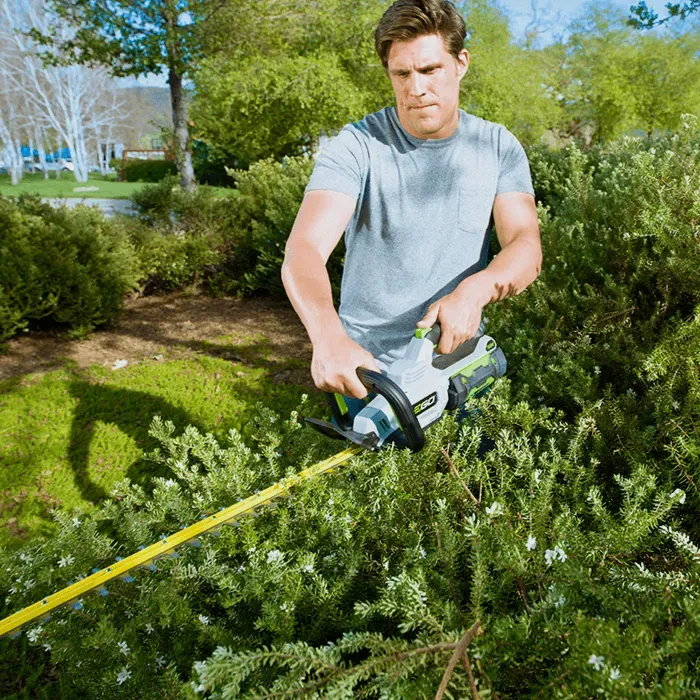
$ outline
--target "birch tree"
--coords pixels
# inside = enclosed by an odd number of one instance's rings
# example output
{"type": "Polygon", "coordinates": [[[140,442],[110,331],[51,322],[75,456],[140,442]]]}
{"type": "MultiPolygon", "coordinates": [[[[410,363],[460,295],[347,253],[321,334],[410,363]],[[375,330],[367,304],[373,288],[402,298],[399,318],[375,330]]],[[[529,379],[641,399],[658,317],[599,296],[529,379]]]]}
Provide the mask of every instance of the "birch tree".
{"type": "Polygon", "coordinates": [[[10,172],[12,185],[18,184],[23,174],[23,160],[21,152],[21,129],[22,125],[21,106],[21,99],[17,90],[13,86],[5,70],[0,66],[0,141],[2,145],[3,160],[10,172]]]}
{"type": "Polygon", "coordinates": [[[174,126],[175,154],[181,186],[191,191],[195,185],[188,124],[188,113],[184,90],[184,82],[195,66],[201,52],[203,29],[225,3],[221,0],[154,0],[146,3],[139,0],[113,0],[108,3],[97,0],[51,0],[51,8],[60,16],[79,29],[72,37],[63,37],[53,26],[34,33],[35,37],[49,47],[54,47],[61,56],[60,62],[106,66],[113,76],[120,77],[166,72],[170,91],[174,126]]]}

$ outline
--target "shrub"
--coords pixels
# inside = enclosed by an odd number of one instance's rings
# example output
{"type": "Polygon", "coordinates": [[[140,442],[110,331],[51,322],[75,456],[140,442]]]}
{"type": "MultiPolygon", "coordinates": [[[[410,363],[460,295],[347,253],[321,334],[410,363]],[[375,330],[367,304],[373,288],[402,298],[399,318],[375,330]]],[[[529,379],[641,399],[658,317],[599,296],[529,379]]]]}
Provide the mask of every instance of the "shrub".
{"type": "MultiPolygon", "coordinates": [[[[285,246],[304,194],[313,166],[313,160],[304,156],[284,159],[282,163],[269,159],[254,163],[249,170],[232,172],[238,183],[239,197],[229,201],[233,207],[233,224],[227,246],[229,255],[220,284],[223,289],[245,294],[264,293],[285,297],[285,292],[280,278],[285,246]]],[[[343,253],[341,244],[329,258],[328,269],[334,294],[338,296],[342,269],[343,253]]]]}
{"type": "Polygon", "coordinates": [[[156,183],[160,181],[165,177],[169,175],[175,175],[177,172],[177,167],[175,162],[170,160],[153,160],[127,159],[126,163],[120,165],[120,172],[123,172],[122,179],[126,182],[145,182],[156,183]]]}
{"type": "Polygon", "coordinates": [[[134,249],[125,236],[96,209],[87,207],[55,209],[36,197],[21,196],[16,200],[0,197],[0,339],[6,339],[33,323],[43,319],[66,326],[72,335],[79,337],[114,317],[122,307],[125,294],[135,288],[138,277],[138,267],[134,249]]]}
{"type": "MultiPolygon", "coordinates": [[[[473,691],[496,697],[687,697],[700,693],[697,659],[700,646],[700,330],[700,272],[697,266],[697,223],[700,212],[700,146],[692,119],[680,134],[651,141],[627,139],[604,151],[584,153],[574,146],[550,160],[549,203],[539,208],[545,249],[543,274],[526,294],[488,308],[489,331],[505,348],[511,374],[471,406],[482,411],[478,423],[459,427],[449,415],[430,429],[426,446],[418,455],[392,448],[362,454],[349,465],[294,490],[291,498],[160,564],[160,570],[111,587],[118,595],[87,600],[81,615],[60,611],[49,624],[35,625],[12,654],[49,647],[63,683],[89,696],[182,693],[210,692],[213,697],[310,696],[413,698],[434,696],[451,658],[459,663],[447,680],[452,697],[468,697],[473,691]],[[493,451],[479,455],[482,434],[495,442],[493,451]],[[478,631],[458,659],[457,643],[478,631]]],[[[1,557],[0,588],[6,589],[5,611],[21,608],[89,570],[106,564],[321,459],[337,445],[300,426],[295,412],[286,420],[261,409],[250,442],[233,430],[227,443],[155,420],[151,432],[163,446],[149,457],[172,471],[173,479],[156,479],[152,497],[124,480],[94,518],[56,511],[59,536],[1,557]]]]}

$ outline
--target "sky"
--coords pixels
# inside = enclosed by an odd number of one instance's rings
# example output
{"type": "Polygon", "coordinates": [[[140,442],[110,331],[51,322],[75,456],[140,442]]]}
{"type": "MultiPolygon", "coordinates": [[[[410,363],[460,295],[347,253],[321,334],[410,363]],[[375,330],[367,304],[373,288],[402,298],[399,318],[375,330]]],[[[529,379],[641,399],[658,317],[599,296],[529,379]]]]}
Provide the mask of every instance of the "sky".
{"type": "MultiPolygon", "coordinates": [[[[573,19],[581,14],[588,0],[534,0],[540,14],[545,17],[550,17],[557,20],[551,31],[543,35],[542,39],[545,43],[553,41],[557,34],[563,32],[564,27],[573,19]]],[[[522,38],[525,29],[532,17],[532,11],[531,7],[533,0],[498,0],[511,20],[511,29],[515,38],[522,38]]],[[[167,86],[165,75],[150,75],[139,79],[129,78],[121,79],[120,86],[144,86],[163,87],[167,86]]],[[[654,10],[662,17],[666,15],[664,7],[668,0],[647,0],[647,5],[654,10]]],[[[636,4],[636,0],[611,0],[611,4],[619,6],[623,10],[627,12],[632,4],[636,4]]]]}

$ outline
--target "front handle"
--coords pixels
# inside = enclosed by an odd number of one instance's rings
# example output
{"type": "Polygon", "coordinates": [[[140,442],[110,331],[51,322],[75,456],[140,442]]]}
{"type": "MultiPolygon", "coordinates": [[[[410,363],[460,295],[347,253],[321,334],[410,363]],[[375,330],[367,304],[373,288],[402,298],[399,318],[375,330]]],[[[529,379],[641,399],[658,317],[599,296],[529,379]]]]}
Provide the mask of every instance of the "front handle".
{"type": "Polygon", "coordinates": [[[361,367],[357,367],[357,376],[368,391],[373,391],[385,398],[394,412],[407,441],[408,446],[412,451],[417,452],[421,450],[425,443],[425,434],[413,411],[413,408],[407,396],[395,382],[379,372],[361,367]]]}

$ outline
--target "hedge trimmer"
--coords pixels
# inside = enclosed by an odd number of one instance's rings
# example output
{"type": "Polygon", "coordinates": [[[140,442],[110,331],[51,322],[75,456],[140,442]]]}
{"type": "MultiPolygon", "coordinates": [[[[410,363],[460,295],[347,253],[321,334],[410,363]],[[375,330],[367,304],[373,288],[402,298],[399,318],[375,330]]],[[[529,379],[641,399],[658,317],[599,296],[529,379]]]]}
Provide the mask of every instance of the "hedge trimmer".
{"type": "Polygon", "coordinates": [[[330,437],[349,440],[354,446],[281,481],[170,536],[164,536],[156,543],[142,547],[135,553],[101,570],[93,569],[92,574],[25,608],[0,621],[0,636],[18,637],[24,626],[32,622],[50,620],[51,612],[64,605],[82,609],[81,597],[92,591],[108,596],[107,584],[116,579],[130,582],[134,580],[130,573],[137,569],[157,570],[156,562],[161,558],[179,556],[175,549],[182,545],[201,546],[200,538],[205,534],[219,535],[223,526],[239,526],[243,517],[257,515],[265,509],[275,507],[274,500],[288,495],[291,488],[339,466],[364,449],[377,450],[399,433],[411,451],[419,451],[425,443],[424,430],[442,417],[444,411],[457,409],[469,398],[486,389],[507,370],[504,353],[490,336],[481,335],[467,341],[451,354],[434,356],[434,349],[440,339],[440,329],[437,325],[430,329],[418,329],[409,344],[403,357],[392,364],[384,374],[358,367],[358,378],[371,393],[364,407],[355,416],[351,416],[343,397],[337,394],[331,397],[332,422],[309,418],[305,419],[311,426],[330,437]]]}

